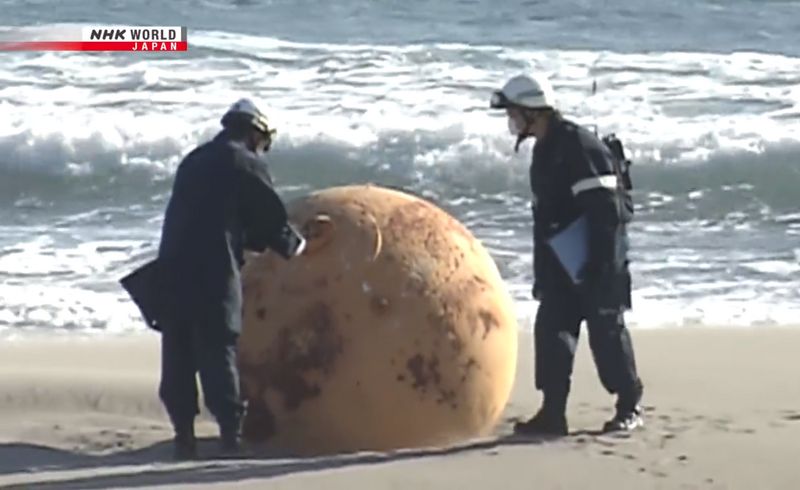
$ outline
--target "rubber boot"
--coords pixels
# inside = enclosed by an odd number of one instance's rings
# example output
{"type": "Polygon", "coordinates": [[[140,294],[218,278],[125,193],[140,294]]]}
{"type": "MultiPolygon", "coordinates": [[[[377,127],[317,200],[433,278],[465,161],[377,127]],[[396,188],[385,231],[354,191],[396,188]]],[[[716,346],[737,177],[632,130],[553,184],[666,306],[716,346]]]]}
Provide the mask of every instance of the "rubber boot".
{"type": "Polygon", "coordinates": [[[620,392],[616,406],[616,411],[615,416],[604,424],[603,428],[603,432],[620,432],[631,431],[643,427],[644,423],[641,407],[639,405],[643,392],[642,384],[638,384],[632,393],[624,394],[620,392]]]}
{"type": "Polygon", "coordinates": [[[242,447],[241,430],[241,420],[237,420],[236,422],[222,425],[220,427],[220,449],[223,457],[228,458],[246,457],[250,454],[242,447]]]}
{"type": "Polygon", "coordinates": [[[174,459],[179,461],[188,460],[195,460],[199,458],[197,450],[197,443],[193,424],[176,428],[176,430],[173,445],[173,455],[174,459]]]}
{"type": "Polygon", "coordinates": [[[516,423],[514,427],[515,434],[525,435],[560,436],[564,436],[568,434],[568,425],[565,412],[566,410],[567,390],[550,390],[544,392],[544,398],[542,406],[536,414],[528,421],[516,423]]]}

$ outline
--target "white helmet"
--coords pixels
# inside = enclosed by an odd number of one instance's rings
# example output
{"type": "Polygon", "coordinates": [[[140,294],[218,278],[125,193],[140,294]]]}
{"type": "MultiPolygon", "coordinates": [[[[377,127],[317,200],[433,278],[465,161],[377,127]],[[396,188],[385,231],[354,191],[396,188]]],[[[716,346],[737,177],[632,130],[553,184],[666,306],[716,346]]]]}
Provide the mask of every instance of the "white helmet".
{"type": "Polygon", "coordinates": [[[556,105],[554,93],[552,87],[547,79],[543,77],[532,77],[525,75],[517,75],[508,80],[501,90],[495,91],[492,95],[490,102],[490,107],[494,109],[499,109],[506,108],[510,106],[517,106],[532,109],[542,109],[547,108],[554,109],[556,105]]]}
{"type": "Polygon", "coordinates": [[[222,117],[221,123],[224,127],[228,127],[229,125],[243,122],[249,124],[262,133],[272,135],[277,131],[270,128],[268,120],[265,114],[261,112],[251,100],[247,98],[242,98],[235,102],[222,117]]]}

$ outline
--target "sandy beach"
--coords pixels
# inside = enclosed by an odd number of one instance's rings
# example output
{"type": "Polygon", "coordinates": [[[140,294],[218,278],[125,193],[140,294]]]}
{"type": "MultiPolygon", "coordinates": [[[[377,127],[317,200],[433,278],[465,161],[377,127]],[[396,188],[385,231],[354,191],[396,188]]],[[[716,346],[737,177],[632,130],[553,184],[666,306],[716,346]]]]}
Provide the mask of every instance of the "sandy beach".
{"type": "MultiPolygon", "coordinates": [[[[581,339],[569,409],[570,436],[557,440],[523,440],[509,436],[512,419],[529,415],[538,407],[539,395],[532,388],[531,338],[529,333],[522,333],[520,362],[514,394],[494,439],[469,442],[454,448],[401,451],[389,454],[368,453],[309,459],[276,457],[242,460],[209,460],[187,463],[170,462],[170,427],[156,395],[159,366],[158,336],[147,333],[132,337],[95,339],[43,338],[4,340],[0,344],[0,488],[92,489],[109,488],[364,488],[375,489],[478,488],[751,489],[800,489],[800,365],[797,361],[800,328],[706,329],[688,328],[633,331],[640,368],[645,385],[646,428],[627,436],[599,435],[596,431],[611,414],[613,399],[599,387],[585,336],[581,339]]],[[[206,450],[214,448],[215,425],[207,418],[197,424],[206,450]]]]}

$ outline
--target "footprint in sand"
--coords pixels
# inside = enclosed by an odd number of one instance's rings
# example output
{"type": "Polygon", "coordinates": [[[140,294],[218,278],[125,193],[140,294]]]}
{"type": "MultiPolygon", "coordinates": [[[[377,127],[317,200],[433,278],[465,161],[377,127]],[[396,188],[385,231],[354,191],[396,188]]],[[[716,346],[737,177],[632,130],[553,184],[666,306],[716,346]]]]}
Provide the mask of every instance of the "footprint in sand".
{"type": "Polygon", "coordinates": [[[787,421],[794,422],[800,422],[800,412],[789,412],[784,415],[783,419],[787,421]]]}
{"type": "Polygon", "coordinates": [[[655,444],[659,449],[663,449],[667,447],[667,444],[671,443],[673,439],[675,439],[676,435],[670,432],[665,433],[661,435],[658,440],[655,444]]]}
{"type": "Polygon", "coordinates": [[[665,433],[661,435],[659,439],[658,444],[659,449],[664,449],[668,443],[672,440],[676,438],[676,434],[672,433],[665,433]]]}
{"type": "Polygon", "coordinates": [[[577,435],[574,440],[577,444],[581,444],[582,445],[587,444],[591,442],[588,436],[584,435],[577,435]]]}
{"type": "Polygon", "coordinates": [[[771,421],[773,422],[769,422],[768,426],[771,428],[776,429],[780,429],[786,427],[786,424],[782,422],[778,421],[771,421]]]}
{"type": "Polygon", "coordinates": [[[616,444],[614,440],[611,440],[607,438],[611,436],[608,436],[604,437],[600,437],[596,438],[596,442],[601,445],[607,447],[616,447],[616,444]]]}
{"type": "Polygon", "coordinates": [[[716,431],[731,432],[735,430],[735,428],[731,426],[733,422],[729,419],[723,418],[715,418],[706,420],[706,428],[716,431]]]}
{"type": "Polygon", "coordinates": [[[662,429],[671,433],[679,433],[686,432],[692,429],[698,420],[703,420],[703,416],[694,416],[683,413],[678,413],[674,414],[661,414],[654,418],[658,426],[662,429]]]}

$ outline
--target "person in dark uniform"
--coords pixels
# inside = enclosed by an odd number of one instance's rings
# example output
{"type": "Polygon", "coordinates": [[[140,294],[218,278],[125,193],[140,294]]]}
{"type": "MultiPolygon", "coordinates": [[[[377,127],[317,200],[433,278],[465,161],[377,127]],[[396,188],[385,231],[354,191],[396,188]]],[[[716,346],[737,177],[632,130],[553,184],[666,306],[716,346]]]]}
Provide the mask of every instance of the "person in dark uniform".
{"type": "Polygon", "coordinates": [[[564,118],[556,108],[553,92],[547,80],[521,75],[511,78],[502,89],[492,93],[491,108],[506,110],[510,132],[517,138],[515,149],[528,137],[536,138],[530,170],[530,181],[533,198],[534,276],[533,295],[539,302],[534,329],[536,388],[544,393],[541,409],[531,419],[516,424],[515,432],[526,434],[564,435],[568,433],[566,410],[575,353],[581,322],[586,320],[590,345],[601,382],[608,392],[617,395],[616,412],[613,418],[604,424],[603,431],[629,431],[643,425],[640,406],[643,386],[637,371],[632,343],[623,315],[632,306],[626,225],[633,213],[630,197],[623,184],[618,161],[607,145],[588,130],[564,118]],[[580,219],[583,224],[587,260],[573,280],[548,241],[580,219]]]}
{"type": "Polygon", "coordinates": [[[162,332],[162,367],[159,395],[175,429],[175,458],[190,459],[197,457],[194,420],[199,413],[196,376],[199,371],[206,406],[218,421],[223,452],[234,454],[240,452],[240,429],[244,408],[240,393],[236,346],[241,327],[242,290],[240,275],[245,249],[261,252],[270,247],[287,259],[303,253],[306,241],[289,223],[284,204],[274,189],[266,163],[260,158],[270,147],[274,133],[263,113],[247,98],[233,104],[221,120],[223,129],[215,138],[190,152],[178,167],[164,220],[158,258],[122,281],[142,310],[151,327],[162,332]]]}

